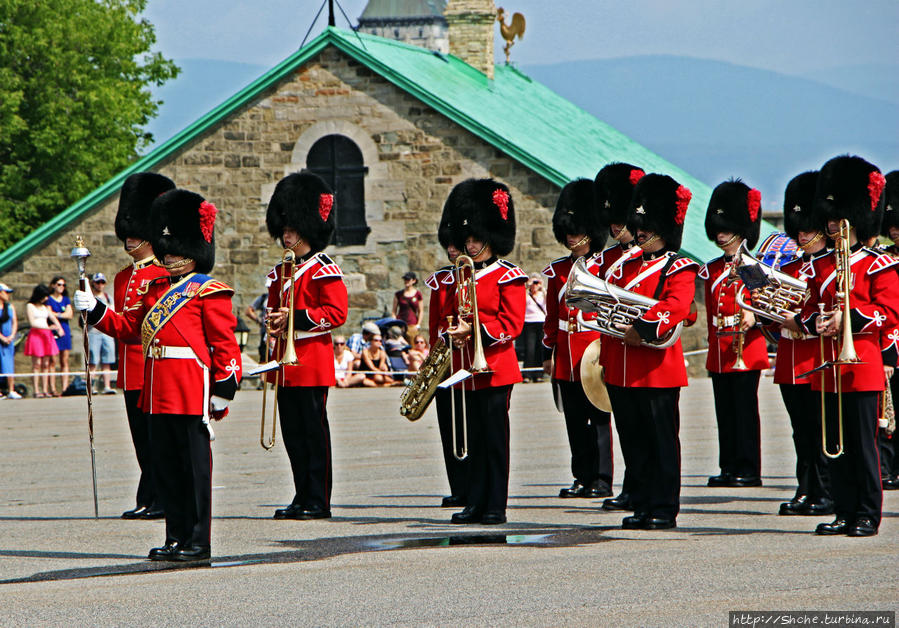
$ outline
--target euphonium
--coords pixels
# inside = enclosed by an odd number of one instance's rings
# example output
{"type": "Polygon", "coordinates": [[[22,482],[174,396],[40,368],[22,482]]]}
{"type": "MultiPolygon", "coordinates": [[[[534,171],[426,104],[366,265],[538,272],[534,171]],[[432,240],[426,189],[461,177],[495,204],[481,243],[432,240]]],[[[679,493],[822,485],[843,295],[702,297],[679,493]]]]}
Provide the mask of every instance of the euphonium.
{"type": "MultiPolygon", "coordinates": [[[[275,336],[276,340],[273,354],[276,358],[278,370],[275,381],[272,387],[274,394],[274,400],[271,421],[272,425],[270,438],[266,439],[266,398],[269,387],[268,383],[263,383],[263,392],[260,437],[260,444],[267,451],[274,447],[277,424],[277,415],[278,403],[277,398],[280,382],[283,377],[283,365],[296,365],[298,360],[294,344],[294,329],[295,291],[292,281],[296,259],[294,251],[286,248],[282,254],[281,277],[279,288],[280,307],[286,307],[288,311],[287,316],[287,327],[286,331],[275,336]],[[284,346],[283,355],[278,359],[282,344],[284,346]],[[285,286],[289,287],[285,296],[285,286]]],[[[267,338],[266,347],[273,333],[267,322],[266,327],[267,338]]]]}
{"type": "Polygon", "coordinates": [[[737,272],[752,296],[751,302],[746,302],[741,291],[737,292],[737,303],[742,308],[781,324],[789,318],[793,318],[801,306],[808,289],[805,281],[791,276],[762,262],[746,251],[741,251],[737,272]]]}
{"type": "MultiPolygon", "coordinates": [[[[616,325],[630,325],[658,303],[656,299],[635,293],[613,285],[589,272],[586,268],[586,261],[582,257],[575,262],[569,275],[564,292],[564,297],[568,306],[580,310],[577,320],[582,327],[622,339],[625,333],[616,325]],[[597,313],[596,320],[583,319],[582,312],[597,313]]],[[[679,338],[683,324],[682,320],[663,337],[653,342],[641,342],[641,346],[659,349],[667,348],[675,343],[679,338]]]]}

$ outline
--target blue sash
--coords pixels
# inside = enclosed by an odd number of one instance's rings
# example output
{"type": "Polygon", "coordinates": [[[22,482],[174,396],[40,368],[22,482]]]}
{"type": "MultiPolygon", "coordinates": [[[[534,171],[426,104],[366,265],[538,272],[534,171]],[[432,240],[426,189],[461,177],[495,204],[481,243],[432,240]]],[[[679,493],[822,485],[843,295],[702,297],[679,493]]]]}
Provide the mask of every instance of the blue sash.
{"type": "Polygon", "coordinates": [[[205,285],[214,280],[206,274],[193,274],[172,286],[159,298],[146,315],[141,326],[141,337],[144,356],[147,356],[148,349],[159,330],[173,317],[175,313],[195,296],[200,293],[205,285]]]}

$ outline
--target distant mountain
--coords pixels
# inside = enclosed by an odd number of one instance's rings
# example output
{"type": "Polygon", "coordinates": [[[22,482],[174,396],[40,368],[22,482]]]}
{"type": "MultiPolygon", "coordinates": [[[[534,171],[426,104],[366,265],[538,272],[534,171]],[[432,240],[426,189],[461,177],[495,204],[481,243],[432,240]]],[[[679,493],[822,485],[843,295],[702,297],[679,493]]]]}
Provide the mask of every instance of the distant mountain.
{"type": "Polygon", "coordinates": [[[712,186],[731,176],[739,176],[762,191],[766,210],[781,205],[784,186],[797,173],[818,167],[830,156],[855,151],[888,171],[899,167],[899,104],[842,90],[806,79],[720,62],[672,56],[643,56],[614,59],[525,66],[522,71],[712,186]]]}
{"type": "Polygon", "coordinates": [[[877,98],[899,104],[899,64],[864,64],[823,69],[805,73],[805,77],[827,85],[872,98],[877,98]]]}
{"type": "MultiPolygon", "coordinates": [[[[739,176],[762,191],[765,210],[780,207],[784,186],[796,173],[819,167],[828,157],[847,152],[859,153],[887,171],[899,168],[899,103],[879,97],[871,95],[871,76],[884,78],[882,69],[868,67],[852,70],[824,72],[831,81],[850,87],[840,89],[811,80],[720,62],[673,56],[645,56],[521,67],[523,72],[712,186],[731,176],[739,176]]],[[[147,127],[160,144],[270,69],[259,65],[197,59],[180,59],[181,76],[154,92],[164,103],[157,118],[147,127]]]]}

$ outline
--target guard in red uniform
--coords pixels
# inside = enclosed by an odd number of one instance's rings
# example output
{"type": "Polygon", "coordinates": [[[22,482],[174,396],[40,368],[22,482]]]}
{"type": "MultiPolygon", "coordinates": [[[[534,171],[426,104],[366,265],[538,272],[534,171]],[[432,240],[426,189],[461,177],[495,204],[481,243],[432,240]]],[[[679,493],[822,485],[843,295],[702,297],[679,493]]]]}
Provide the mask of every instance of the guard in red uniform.
{"type": "MultiPolygon", "coordinates": [[[[176,186],[165,176],[150,172],[131,174],[122,185],[115,225],[116,236],[123,242],[126,252],[133,258],[133,262],[119,271],[114,278],[114,311],[121,313],[140,300],[138,292],[155,278],[169,275],[168,271],[156,260],[150,240],[150,206],[157,197],[176,186]]],[[[153,472],[153,457],[149,418],[137,403],[144,383],[144,359],[141,344],[121,341],[118,345],[118,363],[117,386],[123,389],[128,422],[140,471],[135,508],[122,513],[123,519],[158,519],[165,515],[157,497],[158,492],[153,472]]]]}
{"type": "Polygon", "coordinates": [[[753,250],[759,238],[761,218],[761,194],[738,179],[719,184],[712,193],[706,215],[705,226],[707,237],[724,251],[724,255],[703,265],[698,276],[705,280],[705,297],[709,347],[706,365],[712,379],[718,428],[720,474],[709,478],[708,486],[747,487],[761,485],[760,419],[758,409],[758,388],[761,371],[769,367],[766,342],[752,312],[740,308],[737,302],[738,292],[749,303],[751,296],[735,272],[739,250],[753,250]]]}
{"type": "MultiPolygon", "coordinates": [[[[452,240],[473,259],[479,325],[478,330],[486,363],[486,371],[474,371],[473,359],[476,354],[472,321],[459,317],[458,298],[452,298],[452,310],[456,323],[446,331],[446,340],[454,343],[452,373],[464,369],[475,374],[455,386],[464,392],[470,462],[467,504],[464,510],[452,516],[452,523],[500,524],[506,522],[509,470],[509,402],[513,385],[522,381],[513,342],[520,334],[524,325],[526,275],[518,266],[498,257],[512,252],[515,240],[515,214],[512,199],[506,186],[491,179],[470,179],[456,185],[447,201],[458,220],[452,227],[452,240]]],[[[457,291],[468,290],[467,286],[456,286],[457,291]]]]}
{"type": "MultiPolygon", "coordinates": [[[[633,236],[627,227],[627,216],[634,188],[645,173],[642,169],[627,163],[616,162],[604,166],[598,173],[594,180],[594,199],[600,223],[609,225],[609,232],[616,243],[597,254],[589,269],[600,278],[607,279],[609,274],[616,271],[632,254],[641,255],[643,250],[636,246],[633,236]]],[[[603,501],[602,509],[629,511],[634,510],[630,499],[630,489],[632,485],[632,475],[629,469],[631,445],[627,440],[627,430],[622,430],[616,417],[615,425],[619,436],[618,440],[625,463],[621,492],[617,496],[608,498],[603,501]]],[[[606,344],[601,344],[600,363],[604,365],[608,364],[606,344]]]]}
{"type": "Polygon", "coordinates": [[[149,413],[154,455],[154,471],[166,520],[166,539],[163,546],[150,550],[150,560],[198,561],[210,558],[211,506],[212,432],[209,420],[223,418],[236,392],[241,374],[241,356],[234,334],[236,323],[232,305],[233,289],[207,275],[215,263],[214,227],[216,208],[197,194],[175,188],[158,197],[151,206],[151,244],[171,275],[155,279],[137,291],[140,299],[119,314],[97,302],[90,292],[76,291],[74,300],[76,309],[89,311],[88,323],[123,341],[142,342],[144,357],[144,384],[139,403],[144,412],[149,413]]]}
{"type": "MultiPolygon", "coordinates": [[[[445,250],[450,263],[434,272],[424,283],[431,289],[428,312],[429,322],[428,328],[430,345],[433,351],[435,343],[445,332],[449,324],[447,317],[452,315],[452,301],[455,297],[454,265],[456,259],[461,252],[452,241],[452,226],[453,218],[450,205],[446,202],[438,229],[438,240],[441,246],[445,250]]],[[[454,456],[452,438],[453,403],[457,404],[455,416],[461,417],[463,411],[461,392],[454,395],[452,389],[438,388],[435,393],[435,405],[445,466],[451,495],[442,498],[441,507],[464,507],[466,503],[469,459],[459,460],[454,456]]]]}
{"type": "Polygon", "coordinates": [[[585,395],[580,378],[581,359],[586,347],[601,336],[598,332],[580,328],[577,319],[577,310],[568,307],[564,301],[564,289],[571,268],[578,258],[588,256],[594,259],[605,243],[607,226],[599,223],[593,199],[593,182],[587,179],[578,179],[567,184],[561,191],[553,217],[553,232],[558,242],[568,248],[571,253],[550,263],[543,271],[548,283],[543,345],[545,352],[544,370],[552,377],[554,385],[559,389],[571,453],[571,468],[574,479],[572,486],[561,489],[559,498],[595,498],[611,496],[611,484],[613,476],[613,458],[610,414],[595,407],[585,395]]]}
{"type": "Polygon", "coordinates": [[[871,536],[877,533],[882,513],[882,494],[877,444],[878,399],[893,371],[899,339],[899,279],[896,272],[898,260],[861,244],[879,233],[884,210],[884,177],[875,166],[856,156],[840,156],[830,160],[821,169],[816,187],[815,205],[825,221],[828,237],[839,238],[840,219],[849,220],[849,317],[842,315],[845,304],[837,275],[837,251],[812,260],[804,272],[809,275],[809,298],[798,319],[804,332],[824,337],[824,368],[812,375],[812,388],[825,390],[824,410],[827,422],[828,448],[832,455],[838,452],[837,424],[841,417],[843,429],[842,450],[830,463],[835,521],[818,525],[815,533],[823,535],[871,536]],[[853,364],[829,365],[840,356],[844,325],[849,325],[855,353],[860,361],[853,364]],[[819,303],[823,306],[824,316],[819,312],[819,303]]]}
{"type": "Polygon", "coordinates": [[[329,387],[336,384],[331,331],[345,323],[348,309],[348,296],[340,267],[322,252],[331,240],[335,227],[334,194],[319,176],[306,172],[290,174],[278,183],[267,210],[266,223],[269,233],[297,256],[292,275],[282,281],[285,265],[279,263],[268,275],[268,306],[272,312],[269,318],[272,339],[282,336],[281,343],[270,343],[271,360],[281,361],[286,346],[289,294],[293,293],[294,325],[293,342],[297,357],[297,365],[284,365],[266,374],[268,383],[278,382],[278,405],[282,434],[293,474],[295,494],[290,505],[275,512],[275,519],[322,519],[331,517],[332,463],[330,434],[326,406],[329,387]]]}
{"type": "MultiPolygon", "coordinates": [[[[895,416],[892,423],[888,420],[883,420],[879,425],[878,440],[880,449],[882,486],[884,490],[899,490],[899,447],[897,443],[899,436],[896,432],[895,416]]],[[[899,170],[895,170],[885,175],[886,185],[884,194],[886,198],[884,216],[880,234],[894,243],[885,249],[885,253],[899,260],[899,170]]],[[[889,382],[894,409],[899,402],[899,377],[894,373],[889,382]]]]}
{"type": "Polygon", "coordinates": [[[680,339],[664,349],[650,346],[669,336],[690,315],[698,264],[677,254],[681,242],[685,215],[691,196],[691,192],[668,175],[650,174],[641,178],[635,188],[628,215],[627,226],[644,252],[638,256],[630,256],[608,279],[613,285],[659,301],[630,325],[622,327],[624,338],[604,337],[605,379],[621,439],[629,443],[628,469],[631,474],[630,501],[636,513],[622,520],[625,529],[665,529],[675,527],[679,506],[680,483],[679,390],[688,383],[680,339]]]}
{"type": "MultiPolygon", "coordinates": [[[[793,319],[787,319],[782,327],[778,326],[778,339],[774,381],[778,385],[791,422],[793,440],[796,453],[796,470],[798,485],[795,495],[791,500],[780,505],[779,515],[804,515],[819,516],[833,513],[829,474],[821,446],[820,395],[812,390],[811,380],[808,376],[800,377],[814,367],[819,349],[818,339],[802,333],[793,319]]],[[[823,222],[814,211],[814,195],[818,172],[812,171],[797,175],[786,187],[783,207],[785,232],[798,243],[803,253],[800,257],[782,265],[779,270],[795,278],[807,280],[801,271],[810,261],[827,253],[823,222]]]]}

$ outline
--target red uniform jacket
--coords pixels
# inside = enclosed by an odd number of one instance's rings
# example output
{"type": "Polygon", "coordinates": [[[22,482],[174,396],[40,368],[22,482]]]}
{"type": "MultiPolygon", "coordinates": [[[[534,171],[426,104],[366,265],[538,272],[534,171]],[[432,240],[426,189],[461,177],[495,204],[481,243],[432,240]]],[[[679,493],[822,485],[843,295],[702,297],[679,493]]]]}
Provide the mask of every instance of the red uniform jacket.
{"type": "MultiPolygon", "coordinates": [[[[277,376],[281,386],[332,386],[336,383],[331,330],[345,324],[348,308],[348,296],[341,269],[325,253],[318,253],[294,266],[293,277],[285,282],[282,297],[281,278],[282,264],[277,265],[267,276],[268,294],[267,306],[276,309],[287,303],[288,290],[294,290],[294,345],[298,360],[296,366],[285,366],[266,374],[266,380],[273,384],[277,376]]],[[[271,359],[280,359],[284,349],[283,343],[276,343],[274,338],[270,338],[269,354],[271,359]]]]}
{"type": "Polygon", "coordinates": [[[455,292],[454,279],[454,266],[450,265],[437,270],[424,282],[431,290],[430,294],[428,316],[429,343],[432,347],[441,333],[445,331],[448,325],[446,317],[452,315],[452,300],[455,292]]]}
{"type": "MultiPolygon", "coordinates": [[[[151,256],[143,260],[136,261],[120,270],[114,278],[114,306],[116,312],[122,312],[136,303],[139,299],[138,291],[144,289],[154,278],[169,276],[168,271],[151,256]]],[[[144,375],[144,361],[142,348],[140,343],[128,343],[120,340],[118,348],[118,364],[117,387],[128,391],[139,390],[143,387],[144,375]]]]}
{"type": "MultiPolygon", "coordinates": [[[[482,344],[489,371],[478,375],[456,386],[468,390],[502,386],[521,382],[522,378],[513,342],[522,333],[526,304],[526,275],[519,267],[501,258],[490,263],[475,273],[477,298],[482,344]]],[[[470,369],[473,353],[473,334],[466,345],[460,350],[453,350],[453,373],[462,368],[470,369]]],[[[458,313],[458,299],[453,295],[447,308],[455,317],[458,313]]],[[[445,337],[445,342],[452,342],[445,337]]]]}
{"type": "MultiPolygon", "coordinates": [[[[577,309],[568,307],[564,300],[564,291],[568,276],[575,260],[570,255],[554,260],[542,272],[548,279],[543,345],[550,352],[554,352],[555,362],[552,377],[568,381],[580,381],[580,364],[584,351],[590,343],[600,337],[599,332],[579,329],[577,322],[577,309]]],[[[588,268],[596,267],[597,256],[588,260],[588,268]]],[[[595,318],[592,314],[587,318],[595,318]]]]}
{"type": "MultiPolygon", "coordinates": [[[[611,273],[607,279],[610,283],[638,294],[658,299],[658,303],[634,322],[634,327],[644,340],[653,340],[663,336],[680,322],[689,319],[698,265],[692,260],[672,252],[664,252],[660,254],[632,256],[611,273]],[[662,289],[657,290],[662,281],[662,289]]],[[[660,388],[687,386],[687,377],[682,347],[680,340],[664,350],[641,346],[631,347],[611,335],[603,339],[602,357],[606,383],[618,386],[660,388]]]]}
{"type": "MultiPolygon", "coordinates": [[[[780,336],[777,347],[774,378],[775,384],[809,384],[812,380],[808,377],[800,378],[796,377],[812,369],[817,362],[816,357],[819,353],[819,342],[817,338],[803,334],[798,338],[794,337],[794,332],[783,330],[778,325],[773,327],[780,336]]],[[[808,279],[801,271],[810,258],[798,258],[782,265],[779,270],[795,278],[808,279]]],[[[825,250],[820,254],[826,254],[825,250]]]]}
{"type": "MultiPolygon", "coordinates": [[[[895,364],[896,343],[899,339],[899,276],[895,273],[899,260],[865,247],[856,246],[850,257],[851,276],[850,281],[850,322],[854,347],[862,363],[840,366],[842,392],[884,391],[885,377],[883,372],[884,352],[888,363],[895,364]]],[[[800,323],[808,334],[816,334],[816,320],[819,316],[818,303],[823,303],[825,311],[830,312],[840,306],[836,297],[837,285],[835,279],[835,253],[831,253],[814,259],[803,267],[803,272],[808,275],[809,297],[800,315],[800,323]]],[[[828,367],[810,377],[813,388],[820,391],[823,383],[825,392],[836,392],[837,368],[828,367]]],[[[839,335],[835,338],[824,338],[824,360],[833,360],[839,353],[839,335]]],[[[822,363],[818,354],[816,364],[822,363]]]]}
{"type": "Polygon", "coordinates": [[[237,320],[232,311],[232,289],[219,281],[192,273],[172,284],[169,277],[159,277],[138,292],[139,300],[119,314],[101,303],[92,311],[88,321],[101,331],[126,342],[141,341],[144,348],[144,383],[139,402],[145,412],[153,414],[209,415],[209,398],[213,394],[232,400],[241,376],[241,354],[234,335],[237,320]],[[171,302],[179,295],[189,295],[176,306],[171,302]],[[149,324],[158,320],[159,327],[153,336],[149,324]]]}
{"type": "MultiPolygon", "coordinates": [[[[746,302],[751,301],[748,293],[741,280],[729,281],[733,265],[722,256],[702,266],[698,276],[705,281],[705,302],[709,345],[706,364],[708,370],[715,373],[727,373],[736,372],[733,367],[737,358],[735,349],[737,334],[719,335],[719,331],[732,332],[737,329],[737,316],[741,310],[736,300],[737,292],[741,291],[746,302]]],[[[744,336],[742,358],[748,370],[761,370],[769,367],[766,342],[759,328],[755,327],[748,330],[744,336]]]]}

